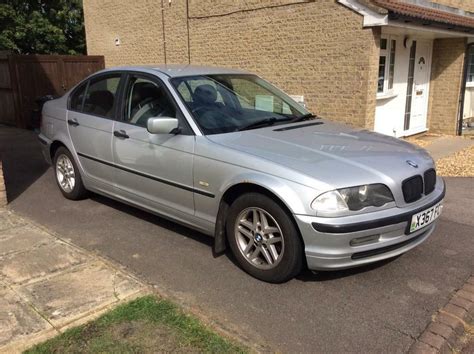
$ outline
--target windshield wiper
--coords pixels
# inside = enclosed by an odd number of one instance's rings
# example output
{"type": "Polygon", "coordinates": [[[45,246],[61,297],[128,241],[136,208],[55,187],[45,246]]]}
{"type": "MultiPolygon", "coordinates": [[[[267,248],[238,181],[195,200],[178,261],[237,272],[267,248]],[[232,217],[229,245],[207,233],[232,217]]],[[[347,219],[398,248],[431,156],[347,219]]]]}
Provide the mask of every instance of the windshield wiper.
{"type": "Polygon", "coordinates": [[[311,119],[320,118],[315,115],[311,113],[310,113],[297,117],[296,117],[289,122],[293,123],[296,122],[300,122],[308,120],[313,120],[311,119]]]}
{"type": "Polygon", "coordinates": [[[279,119],[275,117],[267,117],[269,118],[264,118],[249,124],[243,126],[237,129],[237,131],[242,131],[260,127],[269,126],[270,126],[280,121],[284,121],[287,119],[279,119]]]}

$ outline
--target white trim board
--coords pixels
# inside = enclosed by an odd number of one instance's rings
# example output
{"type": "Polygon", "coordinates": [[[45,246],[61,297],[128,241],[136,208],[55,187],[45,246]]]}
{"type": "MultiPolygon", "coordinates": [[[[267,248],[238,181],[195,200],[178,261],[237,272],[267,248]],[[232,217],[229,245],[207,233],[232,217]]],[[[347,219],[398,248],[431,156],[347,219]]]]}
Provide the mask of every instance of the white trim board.
{"type": "Polygon", "coordinates": [[[358,13],[363,16],[363,27],[379,26],[388,25],[388,14],[381,14],[376,12],[372,10],[368,7],[354,0],[336,0],[341,4],[358,13]]]}

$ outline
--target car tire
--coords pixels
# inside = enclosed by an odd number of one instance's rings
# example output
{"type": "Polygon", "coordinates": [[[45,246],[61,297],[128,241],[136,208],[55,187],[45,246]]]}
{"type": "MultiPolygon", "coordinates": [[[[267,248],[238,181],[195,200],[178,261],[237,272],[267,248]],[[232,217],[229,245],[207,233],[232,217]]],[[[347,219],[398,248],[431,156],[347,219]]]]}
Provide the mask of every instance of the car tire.
{"type": "Polygon", "coordinates": [[[59,147],[56,151],[54,157],[54,172],[57,185],[62,193],[67,199],[78,200],[85,198],[87,194],[87,190],[84,186],[78,167],[70,151],[64,147],[59,147]]]}
{"type": "Polygon", "coordinates": [[[226,235],[233,254],[241,268],[254,277],[261,280],[272,283],[280,283],[288,281],[300,273],[302,269],[304,257],[302,240],[290,213],[286,209],[266,195],[258,193],[247,193],[237,198],[230,206],[226,224],[226,235]]]}

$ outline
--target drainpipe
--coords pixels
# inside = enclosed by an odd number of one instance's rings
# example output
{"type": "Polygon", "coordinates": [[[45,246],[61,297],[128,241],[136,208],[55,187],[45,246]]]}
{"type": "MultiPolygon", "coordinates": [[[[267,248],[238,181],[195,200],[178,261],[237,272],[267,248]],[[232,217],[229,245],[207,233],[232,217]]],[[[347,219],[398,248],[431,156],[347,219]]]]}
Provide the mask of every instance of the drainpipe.
{"type": "Polygon", "coordinates": [[[459,108],[459,115],[458,120],[457,135],[462,135],[462,124],[464,112],[465,93],[466,91],[467,78],[468,70],[470,48],[474,47],[474,42],[472,43],[468,43],[466,47],[465,57],[464,59],[463,76],[462,80],[461,93],[459,103],[460,107],[459,108]]]}
{"type": "Polygon", "coordinates": [[[166,44],[165,25],[165,12],[163,0],[161,0],[161,5],[162,23],[162,36],[163,44],[164,60],[164,64],[167,64],[166,49],[166,44]]]}

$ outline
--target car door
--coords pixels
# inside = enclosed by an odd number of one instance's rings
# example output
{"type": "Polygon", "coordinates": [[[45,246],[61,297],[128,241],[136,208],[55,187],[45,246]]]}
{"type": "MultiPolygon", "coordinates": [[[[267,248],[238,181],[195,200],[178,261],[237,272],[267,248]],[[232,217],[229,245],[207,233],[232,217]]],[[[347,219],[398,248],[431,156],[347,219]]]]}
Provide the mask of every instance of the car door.
{"type": "Polygon", "coordinates": [[[187,216],[194,214],[193,184],[193,156],[195,140],[193,135],[184,118],[162,82],[157,77],[131,73],[127,77],[122,97],[120,120],[115,122],[112,148],[113,147],[114,162],[117,168],[115,180],[118,193],[123,197],[135,203],[173,217],[185,221],[187,216]],[[179,134],[150,134],[146,128],[148,119],[154,117],[169,117],[178,118],[180,122],[179,134]]]}
{"type": "Polygon", "coordinates": [[[122,75],[118,73],[105,74],[92,78],[77,88],[71,95],[67,120],[70,137],[81,166],[86,174],[88,181],[94,187],[100,190],[113,191],[115,171],[113,167],[112,138],[113,129],[117,106],[119,87],[122,75]]]}

